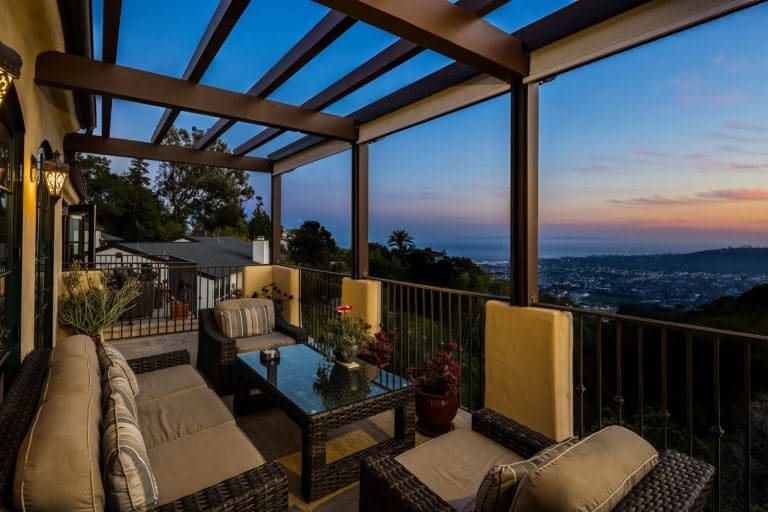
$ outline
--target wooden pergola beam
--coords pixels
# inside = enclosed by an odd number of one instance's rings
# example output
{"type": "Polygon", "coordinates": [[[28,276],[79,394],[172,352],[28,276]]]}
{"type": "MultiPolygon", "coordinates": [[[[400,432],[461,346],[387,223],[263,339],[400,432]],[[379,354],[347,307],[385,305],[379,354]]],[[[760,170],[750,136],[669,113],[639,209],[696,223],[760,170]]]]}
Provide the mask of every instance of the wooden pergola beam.
{"type": "MultiPolygon", "coordinates": [[[[265,75],[248,90],[246,94],[250,96],[265,98],[278,88],[353,25],[355,20],[337,12],[332,11],[327,14],[268,71],[265,75]]],[[[196,144],[196,149],[205,149],[236,123],[229,119],[220,119],[210,127],[196,144]]]]}
{"type": "Polygon", "coordinates": [[[35,80],[38,85],[45,85],[63,89],[93,94],[110,95],[116,98],[251,123],[275,126],[310,134],[350,141],[356,140],[356,130],[353,119],[327,114],[272,101],[144,71],[53,51],[40,53],[36,59],[35,80]]]}
{"type": "MultiPolygon", "coordinates": [[[[103,7],[102,60],[109,63],[115,63],[116,61],[122,5],[122,0],[105,0],[103,7]]],[[[102,128],[101,133],[103,137],[110,137],[111,127],[112,97],[108,96],[102,96],[102,128]]]]}
{"type": "Polygon", "coordinates": [[[116,156],[186,164],[261,172],[272,172],[272,161],[261,158],[236,156],[229,153],[210,151],[199,151],[194,149],[168,145],[162,145],[130,140],[100,137],[74,133],[65,135],[63,144],[65,152],[77,152],[116,156]]]}
{"type": "MultiPolygon", "coordinates": [[[[223,44],[249,4],[251,0],[221,0],[181,78],[196,83],[200,81],[223,44]]],[[[160,144],[173,125],[180,112],[178,109],[166,109],[160,119],[153,133],[151,141],[155,144],[160,144]]]]}
{"type": "Polygon", "coordinates": [[[523,49],[520,40],[485,21],[480,17],[446,0],[421,0],[417,2],[410,0],[316,0],[317,2],[426,48],[430,49],[503,80],[510,81],[528,74],[528,55],[523,49]]]}
{"type": "MultiPolygon", "coordinates": [[[[424,48],[404,39],[399,39],[367,61],[305,102],[300,106],[316,110],[321,110],[361,88],[372,81],[422,52],[424,48]]],[[[276,128],[266,128],[233,150],[233,154],[244,155],[265,144],[286,132],[276,128]]],[[[508,3],[511,0],[457,0],[456,5],[479,16],[487,14],[508,3]]]]}

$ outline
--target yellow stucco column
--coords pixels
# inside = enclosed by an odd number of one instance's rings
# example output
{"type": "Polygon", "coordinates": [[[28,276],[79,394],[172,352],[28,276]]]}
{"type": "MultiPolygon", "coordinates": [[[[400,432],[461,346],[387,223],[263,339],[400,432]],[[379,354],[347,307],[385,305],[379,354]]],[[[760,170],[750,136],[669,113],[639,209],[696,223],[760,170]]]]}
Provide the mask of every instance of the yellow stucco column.
{"type": "Polygon", "coordinates": [[[489,301],[486,306],[485,345],[485,405],[557,441],[573,436],[573,338],[572,317],[570,313],[542,308],[516,307],[500,301],[489,301]]]}
{"type": "Polygon", "coordinates": [[[262,288],[274,282],[273,279],[273,269],[272,265],[255,265],[253,266],[247,266],[243,268],[243,282],[242,286],[243,296],[247,298],[252,297],[253,293],[262,293],[262,288]]]}
{"type": "Polygon", "coordinates": [[[373,280],[355,280],[351,278],[344,277],[342,281],[342,286],[341,303],[352,306],[352,314],[359,317],[365,322],[371,326],[371,333],[373,334],[379,331],[381,327],[381,282],[373,280]]]}
{"type": "Polygon", "coordinates": [[[285,294],[292,295],[293,299],[284,303],[282,313],[283,317],[292,324],[299,325],[300,321],[299,291],[299,269],[275,265],[252,265],[243,268],[243,297],[250,297],[255,293],[262,294],[262,288],[273,283],[285,294]]]}

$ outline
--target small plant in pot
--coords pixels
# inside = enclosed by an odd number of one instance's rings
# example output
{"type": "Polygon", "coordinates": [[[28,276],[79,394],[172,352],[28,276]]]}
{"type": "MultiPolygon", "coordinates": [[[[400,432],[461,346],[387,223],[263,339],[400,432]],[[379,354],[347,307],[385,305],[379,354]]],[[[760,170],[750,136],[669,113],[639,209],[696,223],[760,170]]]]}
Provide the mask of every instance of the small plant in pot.
{"type": "Polygon", "coordinates": [[[192,294],[192,288],[186,281],[180,281],[177,286],[177,294],[172,298],[171,307],[171,319],[181,319],[188,318],[190,313],[190,302],[192,294]]]}
{"type": "Polygon", "coordinates": [[[385,370],[389,369],[394,349],[394,343],[397,338],[397,331],[390,331],[382,330],[374,335],[374,339],[370,341],[365,349],[358,354],[359,359],[366,361],[380,368],[385,370]]]}
{"type": "Polygon", "coordinates": [[[346,363],[351,363],[358,351],[366,348],[370,340],[370,326],[358,317],[350,314],[352,307],[347,305],[343,305],[336,308],[338,316],[326,322],[319,337],[319,341],[327,347],[333,354],[337,362],[346,363]]]}
{"type": "Polygon", "coordinates": [[[452,342],[444,345],[444,350],[436,352],[416,366],[407,368],[405,372],[405,377],[416,385],[416,404],[417,428],[422,434],[433,436],[445,433],[452,429],[452,422],[458,412],[461,371],[461,365],[452,355],[459,350],[459,345],[452,342]]]}

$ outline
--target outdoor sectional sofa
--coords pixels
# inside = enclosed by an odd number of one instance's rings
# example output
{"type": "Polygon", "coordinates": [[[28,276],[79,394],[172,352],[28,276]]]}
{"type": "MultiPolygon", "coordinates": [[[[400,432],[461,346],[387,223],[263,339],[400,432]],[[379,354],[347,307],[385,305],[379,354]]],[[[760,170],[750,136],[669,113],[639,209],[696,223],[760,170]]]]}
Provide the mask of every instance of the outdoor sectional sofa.
{"type": "MultiPolygon", "coordinates": [[[[103,397],[98,355],[90,337],[74,336],[58,344],[53,350],[36,349],[27,356],[11,389],[0,406],[0,461],[1,509],[17,510],[22,499],[24,510],[102,510],[110,504],[108,485],[100,468],[99,440],[104,442],[100,428],[103,397]]],[[[236,424],[230,411],[189,364],[189,352],[182,350],[127,361],[138,382],[139,390],[135,397],[138,420],[152,472],[157,483],[158,501],[150,510],[177,511],[255,510],[262,511],[283,511],[288,509],[287,475],[278,463],[266,461],[236,424]]]]}

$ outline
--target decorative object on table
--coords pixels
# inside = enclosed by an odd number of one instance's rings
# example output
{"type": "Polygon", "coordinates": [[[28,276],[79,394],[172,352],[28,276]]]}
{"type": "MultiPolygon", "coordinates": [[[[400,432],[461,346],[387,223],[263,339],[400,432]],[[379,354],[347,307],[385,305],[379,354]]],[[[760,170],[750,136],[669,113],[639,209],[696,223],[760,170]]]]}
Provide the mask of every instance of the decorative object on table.
{"type": "Polygon", "coordinates": [[[192,287],[185,281],[180,281],[177,286],[177,293],[171,299],[171,319],[184,319],[189,317],[190,313],[190,302],[192,294],[192,287]]]}
{"type": "Polygon", "coordinates": [[[267,349],[260,351],[260,359],[262,363],[267,364],[277,364],[280,359],[280,353],[278,349],[274,348],[270,349],[267,349]]]}
{"type": "Polygon", "coordinates": [[[382,330],[374,335],[374,339],[369,342],[366,348],[358,353],[358,358],[378,367],[382,369],[389,369],[394,349],[394,343],[397,338],[397,330],[390,331],[382,330]]]}
{"type": "Polygon", "coordinates": [[[359,350],[364,350],[370,341],[370,326],[357,316],[349,315],[353,308],[348,305],[342,305],[336,308],[338,316],[325,322],[318,340],[330,350],[338,364],[350,370],[359,369],[359,364],[353,361],[359,350]]]}
{"type": "Polygon", "coordinates": [[[454,358],[453,353],[459,351],[459,344],[452,342],[444,344],[444,350],[432,353],[432,356],[413,367],[405,369],[405,377],[416,385],[416,402],[417,430],[423,434],[433,436],[442,434],[452,430],[452,422],[458,410],[461,372],[461,363],[454,358]]]}
{"type": "Polygon", "coordinates": [[[118,320],[130,308],[139,294],[139,282],[134,278],[127,279],[120,288],[112,288],[107,286],[102,274],[95,275],[83,271],[79,262],[74,262],[70,270],[63,278],[64,295],[59,302],[59,322],[77,334],[84,334],[90,336],[98,346],[101,342],[101,333],[118,320]]]}
{"type": "Polygon", "coordinates": [[[335,364],[324,363],[319,365],[316,371],[316,378],[312,386],[314,391],[319,394],[326,409],[332,409],[346,403],[350,400],[359,401],[367,398],[371,390],[368,379],[359,372],[349,372],[342,366],[335,364]]]}

